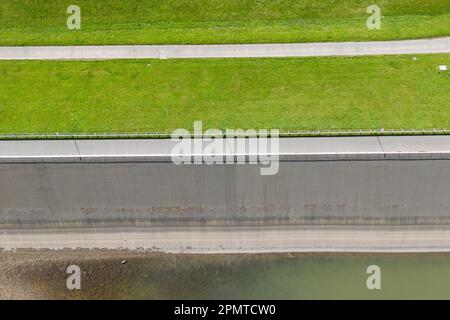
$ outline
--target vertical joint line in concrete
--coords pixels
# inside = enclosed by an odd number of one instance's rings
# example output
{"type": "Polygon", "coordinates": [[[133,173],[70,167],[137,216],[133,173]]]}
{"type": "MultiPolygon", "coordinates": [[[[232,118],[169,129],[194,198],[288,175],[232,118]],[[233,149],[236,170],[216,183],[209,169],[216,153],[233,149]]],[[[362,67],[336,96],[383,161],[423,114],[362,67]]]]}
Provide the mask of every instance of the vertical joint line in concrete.
{"type": "Polygon", "coordinates": [[[384,158],[386,158],[386,154],[383,147],[381,142],[379,136],[376,137],[381,149],[383,153],[384,158]]]}
{"type": "Polygon", "coordinates": [[[81,154],[79,150],[79,148],[75,139],[73,141],[77,150],[80,162],[82,159],[81,158],[81,154]]]}

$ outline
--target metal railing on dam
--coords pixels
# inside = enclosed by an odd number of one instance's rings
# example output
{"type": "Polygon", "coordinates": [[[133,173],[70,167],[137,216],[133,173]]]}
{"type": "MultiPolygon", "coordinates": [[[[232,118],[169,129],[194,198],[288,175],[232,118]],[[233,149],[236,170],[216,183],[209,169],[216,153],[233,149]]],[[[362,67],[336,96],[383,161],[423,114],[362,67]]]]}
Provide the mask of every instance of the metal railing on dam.
{"type": "Polygon", "coordinates": [[[54,141],[0,141],[0,228],[127,226],[227,225],[308,224],[416,224],[448,224],[450,219],[450,136],[427,136],[413,137],[390,137],[281,138],[276,154],[280,164],[277,173],[272,175],[261,175],[262,164],[175,164],[172,160],[174,145],[178,142],[169,140],[76,140],[54,141]]]}

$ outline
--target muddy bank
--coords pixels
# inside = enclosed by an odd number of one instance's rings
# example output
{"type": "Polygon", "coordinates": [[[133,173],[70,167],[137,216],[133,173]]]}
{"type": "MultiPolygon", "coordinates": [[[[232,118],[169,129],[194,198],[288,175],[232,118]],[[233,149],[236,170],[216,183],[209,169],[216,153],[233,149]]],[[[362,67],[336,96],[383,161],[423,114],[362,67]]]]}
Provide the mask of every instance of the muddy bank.
{"type": "Polygon", "coordinates": [[[450,298],[450,254],[256,254],[224,255],[174,255],[146,252],[111,250],[92,250],[32,251],[0,251],[0,299],[7,299],[336,299],[359,298],[377,299],[408,298],[439,299],[450,298]],[[373,291],[366,288],[367,265],[378,264],[382,271],[382,289],[373,291]],[[66,286],[66,267],[75,264],[81,268],[81,290],[68,290],[66,286]]]}

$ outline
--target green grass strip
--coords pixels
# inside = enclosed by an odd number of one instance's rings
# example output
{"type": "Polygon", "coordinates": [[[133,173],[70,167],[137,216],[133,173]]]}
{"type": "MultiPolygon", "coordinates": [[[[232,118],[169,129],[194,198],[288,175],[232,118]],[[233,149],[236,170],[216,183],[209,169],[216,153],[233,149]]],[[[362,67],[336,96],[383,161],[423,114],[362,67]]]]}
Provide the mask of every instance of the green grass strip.
{"type": "Polygon", "coordinates": [[[284,131],[358,129],[417,129],[450,128],[450,77],[448,73],[439,73],[437,67],[441,64],[450,65],[450,55],[420,55],[415,59],[411,56],[362,57],[352,58],[319,58],[175,60],[127,60],[82,62],[56,61],[0,61],[0,134],[23,133],[78,133],[95,132],[112,133],[155,132],[166,133],[178,128],[192,129],[194,120],[202,120],[205,128],[260,129],[276,128],[284,131]]]}
{"type": "Polygon", "coordinates": [[[0,0],[0,45],[70,45],[111,44],[199,44],[222,43],[263,43],[382,40],[433,37],[450,35],[450,1],[446,0],[251,0],[81,0],[74,1],[63,0],[0,0]],[[371,3],[381,6],[383,17],[381,30],[369,30],[366,26],[368,15],[365,10],[371,3]],[[67,15],[66,10],[73,2],[81,8],[81,30],[67,30],[66,25],[67,15]]]}

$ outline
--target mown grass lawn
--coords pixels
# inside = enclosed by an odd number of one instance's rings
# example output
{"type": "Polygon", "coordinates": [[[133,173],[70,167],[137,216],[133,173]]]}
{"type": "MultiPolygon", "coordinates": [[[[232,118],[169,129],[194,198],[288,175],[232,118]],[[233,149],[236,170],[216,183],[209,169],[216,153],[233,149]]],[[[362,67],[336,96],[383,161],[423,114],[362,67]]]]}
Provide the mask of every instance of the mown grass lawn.
{"type": "Polygon", "coordinates": [[[71,1],[67,0],[0,0],[0,45],[31,45],[142,44],[176,44],[300,42],[401,39],[431,37],[450,35],[450,1],[446,0],[251,0],[85,0],[71,1]],[[382,7],[383,21],[382,30],[367,30],[366,21],[369,15],[365,12],[368,6],[374,3],[382,7]],[[82,29],[69,31],[66,27],[66,8],[75,2],[81,9],[82,29]]]}
{"type": "Polygon", "coordinates": [[[411,56],[364,57],[352,58],[314,58],[203,60],[130,60],[81,62],[45,61],[16,61],[0,62],[0,133],[13,133],[152,132],[169,132],[177,128],[191,129],[195,120],[204,121],[204,128],[233,129],[277,128],[283,130],[344,129],[450,128],[450,74],[439,74],[437,67],[441,64],[450,65],[450,55],[423,55],[414,60],[411,56]]]}

